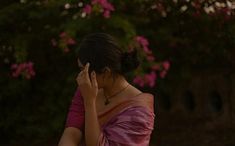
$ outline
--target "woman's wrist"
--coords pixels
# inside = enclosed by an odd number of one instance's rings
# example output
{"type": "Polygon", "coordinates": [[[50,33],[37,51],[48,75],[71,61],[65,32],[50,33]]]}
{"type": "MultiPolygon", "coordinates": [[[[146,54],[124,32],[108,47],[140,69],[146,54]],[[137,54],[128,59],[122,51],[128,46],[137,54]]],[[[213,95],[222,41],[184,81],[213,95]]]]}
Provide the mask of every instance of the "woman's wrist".
{"type": "Polygon", "coordinates": [[[84,104],[85,110],[87,108],[91,108],[96,107],[96,103],[95,99],[86,99],[88,100],[84,100],[84,104]]]}

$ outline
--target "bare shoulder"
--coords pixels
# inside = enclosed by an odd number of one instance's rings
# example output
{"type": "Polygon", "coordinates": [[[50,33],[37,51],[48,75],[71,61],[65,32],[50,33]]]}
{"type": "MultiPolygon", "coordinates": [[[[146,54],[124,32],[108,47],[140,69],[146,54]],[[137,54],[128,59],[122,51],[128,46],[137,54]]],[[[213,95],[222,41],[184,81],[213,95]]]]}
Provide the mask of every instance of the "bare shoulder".
{"type": "Polygon", "coordinates": [[[135,89],[139,94],[133,98],[132,98],[134,102],[134,104],[141,106],[143,106],[151,110],[152,112],[154,109],[154,95],[150,93],[146,92],[142,92],[142,91],[134,87],[135,89]]]}
{"type": "Polygon", "coordinates": [[[146,107],[152,111],[154,110],[154,95],[150,93],[143,93],[137,98],[137,102],[144,106],[145,107],[146,107]]]}

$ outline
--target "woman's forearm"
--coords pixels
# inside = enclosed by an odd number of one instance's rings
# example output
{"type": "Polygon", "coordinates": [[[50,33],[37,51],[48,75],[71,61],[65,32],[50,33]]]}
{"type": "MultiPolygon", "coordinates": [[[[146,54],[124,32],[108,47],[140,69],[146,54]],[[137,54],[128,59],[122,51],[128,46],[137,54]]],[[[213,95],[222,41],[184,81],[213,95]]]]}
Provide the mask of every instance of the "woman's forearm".
{"type": "Polygon", "coordinates": [[[58,146],[79,146],[77,145],[81,142],[82,136],[82,132],[78,129],[73,127],[69,127],[65,129],[63,134],[59,142],[58,146]]]}
{"type": "Polygon", "coordinates": [[[97,116],[96,106],[95,101],[90,101],[92,102],[86,103],[85,108],[85,137],[86,145],[91,146],[96,146],[97,144],[100,132],[100,128],[97,116]]]}

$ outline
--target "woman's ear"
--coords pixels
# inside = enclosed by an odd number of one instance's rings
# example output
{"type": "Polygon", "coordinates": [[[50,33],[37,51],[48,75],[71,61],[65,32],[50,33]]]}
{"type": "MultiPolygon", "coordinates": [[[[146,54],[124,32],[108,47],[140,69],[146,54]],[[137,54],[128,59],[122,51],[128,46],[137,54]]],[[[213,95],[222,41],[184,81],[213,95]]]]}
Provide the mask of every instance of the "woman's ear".
{"type": "Polygon", "coordinates": [[[112,77],[112,72],[110,68],[109,67],[105,67],[103,70],[103,72],[102,72],[104,77],[108,77],[108,79],[111,75],[112,77]]]}
{"type": "Polygon", "coordinates": [[[104,83],[107,77],[108,78],[109,78],[109,74],[111,74],[108,72],[111,72],[110,68],[106,67],[102,69],[102,72],[101,75],[104,83]]]}

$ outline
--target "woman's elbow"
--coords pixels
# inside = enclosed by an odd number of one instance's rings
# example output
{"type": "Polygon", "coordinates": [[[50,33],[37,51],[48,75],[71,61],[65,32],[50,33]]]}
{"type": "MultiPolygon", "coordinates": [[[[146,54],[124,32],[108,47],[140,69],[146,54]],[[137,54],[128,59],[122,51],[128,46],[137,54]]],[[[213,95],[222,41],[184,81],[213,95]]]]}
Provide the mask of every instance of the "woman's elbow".
{"type": "Polygon", "coordinates": [[[70,127],[69,127],[65,129],[63,134],[58,144],[58,146],[79,146],[77,145],[81,142],[82,134],[80,130],[76,128],[70,127]]]}

